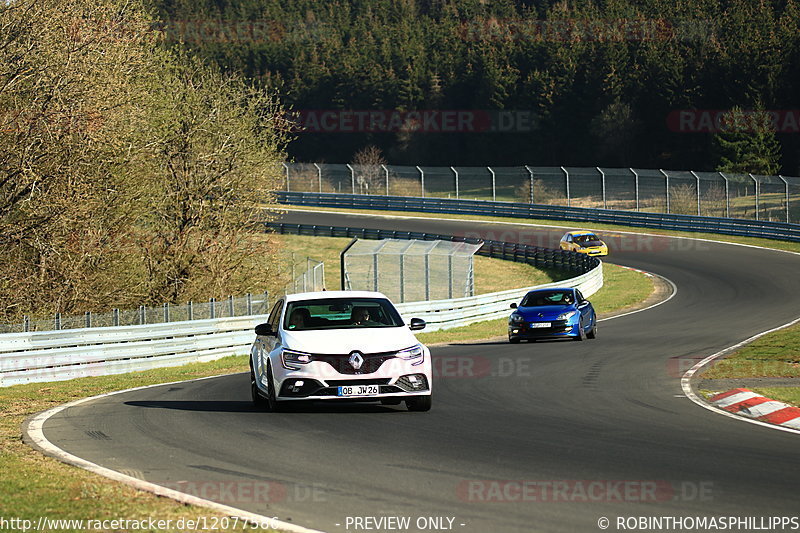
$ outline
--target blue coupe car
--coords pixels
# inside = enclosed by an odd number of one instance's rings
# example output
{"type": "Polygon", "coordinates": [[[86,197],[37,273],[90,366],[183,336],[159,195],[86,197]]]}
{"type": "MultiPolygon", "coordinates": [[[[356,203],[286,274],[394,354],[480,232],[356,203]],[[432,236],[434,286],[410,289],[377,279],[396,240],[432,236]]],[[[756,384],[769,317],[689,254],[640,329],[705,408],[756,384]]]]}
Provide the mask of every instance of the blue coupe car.
{"type": "Polygon", "coordinates": [[[528,292],[519,305],[512,303],[511,308],[516,310],[509,316],[508,327],[509,342],[516,343],[523,339],[532,340],[548,338],[570,338],[581,341],[587,338],[594,339],[597,333],[597,316],[590,302],[583,297],[579,290],[571,288],[555,288],[553,289],[539,289],[528,292]]]}

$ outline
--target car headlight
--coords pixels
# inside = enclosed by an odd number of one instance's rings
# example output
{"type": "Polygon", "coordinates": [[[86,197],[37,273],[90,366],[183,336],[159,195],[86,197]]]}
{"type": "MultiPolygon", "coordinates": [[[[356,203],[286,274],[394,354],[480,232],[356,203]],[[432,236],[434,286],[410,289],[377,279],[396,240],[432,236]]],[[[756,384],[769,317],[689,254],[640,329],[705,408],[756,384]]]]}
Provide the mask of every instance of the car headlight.
{"type": "Polygon", "coordinates": [[[510,322],[515,323],[521,323],[525,322],[525,317],[518,313],[512,313],[509,318],[510,322]]]}
{"type": "Polygon", "coordinates": [[[560,314],[557,318],[557,320],[568,320],[578,314],[578,311],[574,310],[560,314]]]}
{"type": "Polygon", "coordinates": [[[404,360],[413,361],[412,365],[417,365],[421,364],[424,360],[424,352],[423,348],[421,344],[418,344],[413,347],[398,351],[396,357],[404,360]]]}
{"type": "Polygon", "coordinates": [[[313,359],[311,354],[291,350],[283,348],[281,352],[281,357],[284,368],[291,370],[299,370],[301,367],[296,365],[304,365],[310,363],[313,359]]]}

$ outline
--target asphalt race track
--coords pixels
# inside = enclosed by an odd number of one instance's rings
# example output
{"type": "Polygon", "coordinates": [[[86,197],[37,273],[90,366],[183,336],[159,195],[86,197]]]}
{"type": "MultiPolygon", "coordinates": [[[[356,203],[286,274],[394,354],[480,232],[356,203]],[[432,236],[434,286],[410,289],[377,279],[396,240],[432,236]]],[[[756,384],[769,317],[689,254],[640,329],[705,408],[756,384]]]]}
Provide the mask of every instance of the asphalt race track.
{"type": "MultiPolygon", "coordinates": [[[[600,323],[599,339],[585,342],[491,343],[437,347],[431,350],[440,375],[434,384],[434,405],[430,413],[410,413],[401,408],[364,404],[321,405],[279,415],[254,411],[250,403],[248,376],[243,374],[145,389],[105,398],[63,411],[44,424],[46,438],[66,451],[106,467],[241,508],[324,531],[391,531],[395,523],[355,523],[355,517],[410,517],[410,530],[582,532],[597,531],[600,517],[610,518],[609,531],[617,531],[617,517],[764,517],[800,515],[800,436],[721,417],[694,404],[682,394],[678,378],[693,362],[762,331],[784,324],[800,315],[800,256],[761,249],[680,239],[605,233],[613,262],[662,274],[679,288],[673,299],[654,309],[600,323]],[[420,517],[450,517],[441,524],[416,522],[420,517]]],[[[565,229],[539,229],[463,221],[412,220],[289,212],[284,221],[471,235],[554,247],[565,229]]],[[[751,530],[752,521],[733,531],[751,530]]]]}

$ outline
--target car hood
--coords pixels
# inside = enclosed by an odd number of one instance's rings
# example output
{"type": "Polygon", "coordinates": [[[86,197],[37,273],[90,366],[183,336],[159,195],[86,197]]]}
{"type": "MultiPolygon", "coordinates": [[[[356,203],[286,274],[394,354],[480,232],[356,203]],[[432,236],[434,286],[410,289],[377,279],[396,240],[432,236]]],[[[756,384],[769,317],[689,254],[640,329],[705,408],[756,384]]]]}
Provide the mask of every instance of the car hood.
{"type": "Polygon", "coordinates": [[[355,350],[365,353],[376,353],[401,350],[415,345],[419,342],[407,326],[393,327],[363,328],[300,331],[282,332],[283,344],[286,348],[303,352],[323,354],[347,354],[355,350]]]}
{"type": "Polygon", "coordinates": [[[602,241],[598,240],[594,241],[590,241],[582,244],[580,246],[584,248],[596,247],[600,247],[605,245],[606,244],[602,241]]]}
{"type": "Polygon", "coordinates": [[[524,307],[520,307],[516,310],[527,320],[539,320],[543,319],[550,320],[555,320],[560,314],[575,310],[575,306],[571,305],[567,306],[563,305],[552,305],[550,306],[524,307]],[[543,315],[540,318],[539,314],[543,315]]]}

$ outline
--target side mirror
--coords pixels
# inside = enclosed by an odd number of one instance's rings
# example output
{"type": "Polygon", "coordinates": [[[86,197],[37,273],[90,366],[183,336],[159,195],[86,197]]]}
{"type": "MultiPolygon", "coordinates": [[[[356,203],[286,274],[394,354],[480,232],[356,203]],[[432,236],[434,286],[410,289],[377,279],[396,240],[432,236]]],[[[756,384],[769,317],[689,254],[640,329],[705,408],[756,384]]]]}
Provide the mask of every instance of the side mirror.
{"type": "Polygon", "coordinates": [[[271,325],[268,323],[263,323],[255,326],[255,331],[256,335],[261,336],[273,336],[277,334],[273,331],[271,325]]]}
{"type": "Polygon", "coordinates": [[[583,308],[589,305],[589,301],[588,300],[584,300],[580,302],[577,307],[579,308],[583,308]]]}
{"type": "Polygon", "coordinates": [[[518,307],[517,303],[511,303],[510,306],[511,309],[517,309],[518,307]]]}
{"type": "Polygon", "coordinates": [[[409,329],[412,330],[421,330],[425,328],[427,323],[423,320],[418,318],[412,318],[410,322],[409,329]]]}

